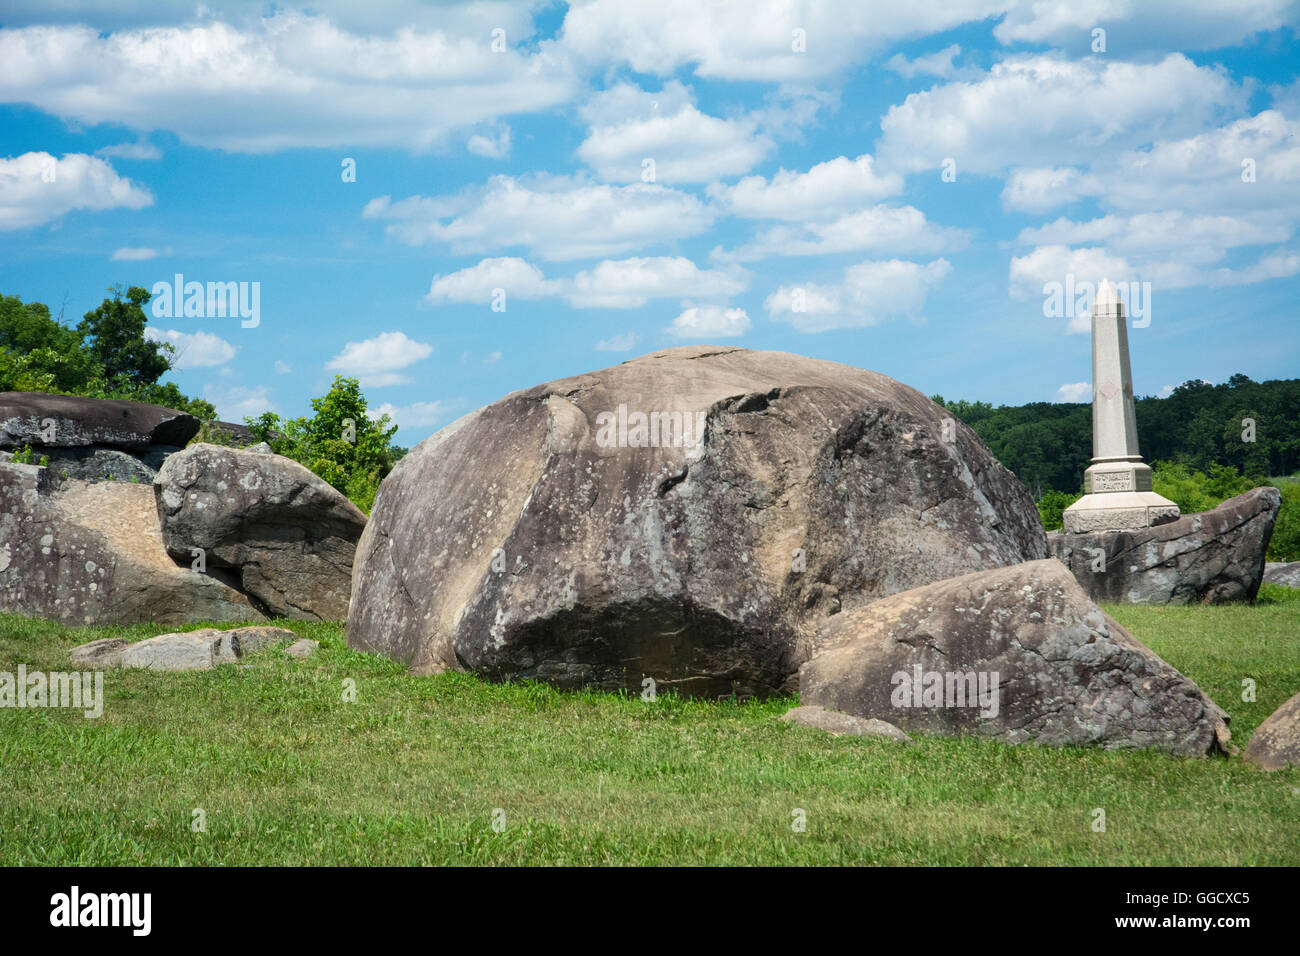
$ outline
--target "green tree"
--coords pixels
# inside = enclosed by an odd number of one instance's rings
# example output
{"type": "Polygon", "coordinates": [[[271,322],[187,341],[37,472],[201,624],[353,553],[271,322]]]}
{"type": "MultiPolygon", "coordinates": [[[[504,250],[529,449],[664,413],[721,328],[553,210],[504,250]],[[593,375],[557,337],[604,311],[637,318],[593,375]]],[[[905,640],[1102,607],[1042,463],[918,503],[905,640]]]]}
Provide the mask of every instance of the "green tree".
{"type": "Polygon", "coordinates": [[[133,286],[126,290],[124,300],[122,288],[118,286],[111,289],[112,297],[104,300],[98,308],[87,313],[77,329],[83,338],[91,355],[103,369],[104,378],[112,385],[134,390],[154,385],[171,366],[173,350],[171,345],[150,340],[144,335],[147,319],[143,308],[152,295],[141,287],[133,286]]]}
{"type": "Polygon", "coordinates": [[[285,420],[270,412],[244,420],[257,438],[268,443],[275,452],[298,461],[349,498],[363,510],[369,512],[379,485],[404,452],[390,444],[397,429],[385,414],[374,420],[369,416],[367,403],[356,379],[338,376],[325,396],[311,400],[314,416],[285,420]]]}

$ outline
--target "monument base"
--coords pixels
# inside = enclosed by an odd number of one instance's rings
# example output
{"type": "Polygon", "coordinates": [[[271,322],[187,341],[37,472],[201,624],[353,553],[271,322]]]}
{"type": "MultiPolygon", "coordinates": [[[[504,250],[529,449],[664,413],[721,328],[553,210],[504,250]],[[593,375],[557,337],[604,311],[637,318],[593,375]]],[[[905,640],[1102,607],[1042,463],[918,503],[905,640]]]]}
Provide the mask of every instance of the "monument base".
{"type": "Polygon", "coordinates": [[[1074,534],[1102,531],[1129,531],[1164,524],[1178,519],[1180,512],[1176,504],[1153,492],[1149,491],[1108,492],[1086,494],[1063,512],[1064,532],[1074,534]]]}

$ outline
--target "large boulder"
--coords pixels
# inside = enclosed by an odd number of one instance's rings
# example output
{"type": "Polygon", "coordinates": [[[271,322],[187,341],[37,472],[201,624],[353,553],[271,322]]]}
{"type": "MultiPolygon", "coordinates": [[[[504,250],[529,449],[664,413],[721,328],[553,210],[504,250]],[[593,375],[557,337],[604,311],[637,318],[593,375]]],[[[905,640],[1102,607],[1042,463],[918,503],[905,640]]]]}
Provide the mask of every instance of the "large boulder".
{"type": "Polygon", "coordinates": [[[34,464],[45,459],[54,478],[94,481],[151,481],[166,456],[180,449],[197,433],[201,425],[195,417],[181,411],[145,403],[30,392],[0,392],[0,449],[12,450],[30,447],[34,464]]]}
{"type": "Polygon", "coordinates": [[[347,616],[354,551],[366,522],[365,515],[343,495],[300,464],[282,456],[199,443],[169,457],[153,482],[157,513],[167,551],[176,559],[189,563],[194,549],[202,549],[207,567],[228,571],[254,605],[269,616],[311,620],[341,620],[347,616]]]}
{"type": "Polygon", "coordinates": [[[1266,551],[1280,505],[1280,492],[1275,487],[1260,487],[1228,500],[1211,511],[1184,515],[1172,522],[1135,531],[1094,532],[1083,534],[1053,533],[1047,537],[1053,555],[1067,565],[1093,600],[1143,604],[1221,603],[1255,598],[1263,577],[1266,551]]]}
{"type": "Polygon", "coordinates": [[[176,625],[199,621],[257,620],[262,616],[219,570],[204,575],[176,565],[164,549],[151,485],[116,482],[92,483],[75,480],[59,482],[46,467],[0,462],[0,610],[47,618],[74,625],[107,625],[151,621],[176,625]]]}
{"type": "Polygon", "coordinates": [[[1192,682],[1149,650],[1091,602],[1063,564],[1050,559],[970,574],[907,591],[832,618],[817,636],[814,656],[800,670],[800,703],[894,724],[907,732],[948,736],[973,735],[1016,744],[1032,741],[1050,745],[1098,746],[1107,749],[1156,748],[1180,755],[1201,756],[1227,748],[1227,716],[1192,682]]]}
{"type": "Polygon", "coordinates": [[[1248,761],[1268,770],[1280,769],[1291,766],[1300,766],[1300,692],[1285,702],[1256,729],[1249,742],[1243,756],[1248,761]]]}
{"type": "Polygon", "coordinates": [[[789,354],[714,347],[686,347],[657,352],[607,369],[518,391],[455,422],[409,452],[382,484],[357,554],[347,632],[350,647],[389,654],[419,673],[466,668],[492,679],[540,679],[559,686],[640,689],[644,677],[685,695],[766,694],[791,685],[812,631],[826,617],[929,581],[1047,556],[1045,537],[1030,495],[970,430],[920,393],[878,373],[789,354]]]}

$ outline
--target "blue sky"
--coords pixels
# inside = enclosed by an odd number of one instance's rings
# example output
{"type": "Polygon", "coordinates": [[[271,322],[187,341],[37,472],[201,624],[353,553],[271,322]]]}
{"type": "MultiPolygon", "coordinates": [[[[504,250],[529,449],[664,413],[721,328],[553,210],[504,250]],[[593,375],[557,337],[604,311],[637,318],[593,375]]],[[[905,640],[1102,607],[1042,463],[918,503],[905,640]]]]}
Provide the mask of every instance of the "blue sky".
{"type": "Polygon", "coordinates": [[[783,350],[875,369],[929,393],[1001,403],[1089,399],[1089,343],[1082,315],[1045,315],[1046,287],[1110,279],[1144,288],[1147,313],[1130,332],[1136,391],[1151,395],[1187,379],[1276,378],[1300,375],[1300,93],[1296,3],[1095,2],[705,3],[317,3],[305,9],[254,4],[10,3],[0,13],[0,292],[45,302],[74,322],[116,283],[151,287],[180,273],[189,281],[258,283],[261,311],[255,328],[225,316],[155,317],[150,324],[179,347],[173,380],[235,421],[268,409],[295,416],[340,373],[360,377],[372,407],[393,413],[409,446],[464,413],[514,390],[675,345],[706,343],[783,350]]]}

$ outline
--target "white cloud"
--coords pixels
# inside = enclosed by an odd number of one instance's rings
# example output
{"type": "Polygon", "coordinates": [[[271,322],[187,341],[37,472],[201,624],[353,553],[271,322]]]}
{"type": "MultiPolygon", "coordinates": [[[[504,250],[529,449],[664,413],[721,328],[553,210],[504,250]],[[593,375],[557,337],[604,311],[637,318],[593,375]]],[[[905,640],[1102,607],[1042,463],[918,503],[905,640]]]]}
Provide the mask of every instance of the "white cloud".
{"type": "Polygon", "coordinates": [[[111,261],[147,261],[158,257],[161,253],[157,249],[149,247],[120,247],[111,255],[111,261]]]}
{"type": "Polygon", "coordinates": [[[435,305],[450,302],[491,305],[495,290],[502,289],[508,298],[534,299],[555,295],[558,291],[556,283],[546,280],[540,269],[517,257],[486,258],[476,265],[445,275],[436,275],[425,298],[435,305]]]}
{"type": "Polygon", "coordinates": [[[654,180],[670,184],[706,182],[748,171],[768,154],[774,146],[772,139],[758,131],[756,119],[744,117],[726,120],[704,114],[695,107],[689,92],[678,81],[669,82],[656,94],[625,83],[595,95],[582,113],[592,126],[587,137],[577,150],[577,155],[604,180],[627,183],[642,181],[647,171],[646,161],[653,162],[654,180]]]}
{"type": "Polygon", "coordinates": [[[340,353],[326,363],[325,369],[357,377],[363,387],[379,387],[405,383],[410,380],[399,371],[427,357],[434,351],[431,345],[412,340],[399,331],[381,333],[375,337],[358,342],[348,342],[340,353]]]}
{"type": "Polygon", "coordinates": [[[812,333],[844,328],[868,327],[898,317],[920,319],[929,290],[950,272],[950,264],[943,258],[924,264],[903,260],[867,261],[848,267],[840,285],[805,284],[801,286],[782,286],[765,300],[765,307],[774,320],[788,323],[798,331],[812,333]]]}
{"type": "MultiPolygon", "coordinates": [[[[84,154],[72,153],[58,159],[46,152],[29,152],[14,158],[0,158],[0,231],[22,229],[51,222],[75,210],[139,209],[151,205],[155,200],[147,190],[120,176],[104,160],[84,154]]],[[[0,53],[0,71],[4,70],[3,57],[0,53]]]]}
{"type": "Polygon", "coordinates": [[[1221,0],[1036,0],[1005,4],[1008,14],[994,29],[994,35],[1001,43],[1030,42],[1083,50],[1091,49],[1093,29],[1100,26],[1112,31],[1107,42],[1125,50],[1141,49],[1143,44],[1154,44],[1164,48],[1211,49],[1237,45],[1259,32],[1297,23],[1296,6],[1286,0],[1249,0],[1245,2],[1225,2],[1221,0]]]}
{"type": "Polygon", "coordinates": [[[292,367],[287,363],[282,360],[277,359],[275,362],[273,367],[276,374],[288,374],[292,373],[292,367]]]}
{"type": "Polygon", "coordinates": [[[640,336],[632,332],[618,334],[597,343],[593,348],[598,351],[623,352],[631,351],[640,340],[640,336]]]}
{"type": "Polygon", "coordinates": [[[959,71],[952,61],[961,53],[961,47],[955,44],[939,51],[909,59],[900,54],[896,54],[887,61],[885,67],[905,78],[911,79],[920,76],[935,76],[946,79],[954,78],[959,71]]]}
{"type": "Polygon", "coordinates": [[[882,204],[848,214],[827,223],[810,222],[799,225],[782,225],[760,232],[753,241],[731,252],[719,251],[714,254],[718,260],[740,262],[779,256],[818,256],[847,252],[898,252],[931,254],[965,246],[969,237],[965,230],[931,224],[921,211],[912,206],[890,206],[882,204]]]}
{"type": "Polygon", "coordinates": [[[656,298],[725,298],[743,291],[748,286],[749,274],[735,266],[726,269],[703,270],[684,257],[637,257],[620,260],[605,260],[568,278],[547,279],[540,269],[520,258],[487,258],[475,265],[444,276],[435,276],[426,299],[434,304],[453,302],[490,305],[497,289],[504,290],[507,303],[511,297],[528,300],[552,297],[564,299],[575,308],[637,308],[656,298]]]}
{"type": "Polygon", "coordinates": [[[471,135],[466,143],[468,151],[485,158],[500,159],[509,156],[511,141],[511,132],[509,127],[504,125],[492,135],[477,134],[471,135]]]}
{"type": "Polygon", "coordinates": [[[1079,403],[1092,402],[1092,386],[1090,382],[1062,384],[1058,389],[1055,401],[1063,403],[1079,403]]]}
{"type": "Polygon", "coordinates": [[[670,334],[678,338],[707,339],[715,339],[741,336],[748,332],[751,326],[750,320],[745,310],[738,308],[726,308],[719,306],[695,306],[686,309],[674,319],[672,324],[667,330],[670,334]]]}
{"type": "Polygon", "coordinates": [[[904,4],[869,4],[856,0],[822,0],[816,3],[793,3],[788,0],[753,0],[743,3],[701,3],[697,0],[660,0],[654,3],[630,3],[625,0],[595,0],[572,3],[564,22],[561,48],[589,64],[627,64],[638,73],[669,75],[691,66],[700,77],[781,82],[808,81],[832,76],[905,38],[939,32],[998,14],[1006,4],[984,0],[915,1],[904,4]],[[804,52],[795,52],[795,30],[803,31],[804,52]]]}
{"type": "Polygon", "coordinates": [[[573,306],[580,308],[636,308],[653,298],[703,298],[728,297],[745,290],[748,275],[740,271],[702,270],[684,257],[656,257],[603,261],[593,268],[579,273],[565,284],[565,295],[573,306]]]}
{"type": "Polygon", "coordinates": [[[1035,213],[1043,213],[1051,209],[1070,204],[1086,196],[1097,196],[1105,191],[1097,177],[1085,174],[1075,167],[1044,167],[1013,170],[1007,180],[1001,196],[1005,209],[1035,213]]]}
{"type": "Polygon", "coordinates": [[[1175,386],[1166,384],[1168,385],[1163,386],[1157,394],[1157,397],[1163,399],[1172,396],[1175,386]]]}
{"type": "Polygon", "coordinates": [[[132,160],[156,160],[161,159],[162,153],[157,147],[145,140],[142,139],[134,143],[123,143],[101,148],[96,150],[96,155],[112,158],[118,158],[132,160]]]}
{"type": "Polygon", "coordinates": [[[387,195],[370,201],[363,211],[363,217],[391,221],[387,231],[399,240],[413,246],[434,242],[447,242],[454,254],[475,254],[523,246],[545,261],[559,261],[615,254],[699,234],[711,226],[716,213],[695,197],[660,185],[639,183],[623,186],[589,183],[565,177],[538,177],[527,183],[508,176],[495,176],[481,189],[448,198],[413,197],[394,202],[387,195]]]}
{"type": "Polygon", "coordinates": [[[395,406],[389,403],[384,403],[370,410],[372,419],[377,420],[386,414],[401,428],[411,428],[428,427],[438,423],[448,416],[450,406],[447,402],[437,401],[419,402],[404,406],[395,406]]]}
{"type": "Polygon", "coordinates": [[[234,357],[237,351],[235,346],[215,334],[204,332],[187,333],[176,330],[162,330],[147,326],[144,333],[147,340],[170,343],[174,348],[172,368],[182,370],[223,365],[234,357]]]}
{"type": "Polygon", "coordinates": [[[1200,67],[1180,54],[1171,54],[1159,62],[1147,64],[1105,58],[1065,59],[1056,55],[1017,56],[998,63],[978,82],[952,82],[907,96],[903,103],[892,106],[881,120],[882,135],[875,156],[888,167],[906,171],[937,170],[945,158],[955,159],[957,173],[994,174],[1005,168],[1065,165],[1106,150],[1134,148],[1146,142],[1190,134],[1246,105],[1246,93],[1220,68],[1200,67]]]}
{"type": "Polygon", "coordinates": [[[732,186],[714,184],[707,193],[721,207],[733,215],[753,219],[775,219],[799,222],[842,215],[850,209],[902,192],[903,178],[895,173],[879,173],[870,154],[864,154],[852,161],[843,156],[814,165],[806,172],[781,170],[768,180],[761,176],[745,177],[732,186]]]}
{"type": "Polygon", "coordinates": [[[266,387],[226,386],[208,384],[203,387],[203,397],[216,407],[219,419],[237,423],[241,422],[246,418],[259,416],[265,412],[279,412],[278,407],[270,398],[266,387]]]}
{"type": "Polygon", "coordinates": [[[89,125],[114,122],[138,130],[169,129],[185,143],[236,152],[260,153],[288,148],[352,146],[426,148],[445,139],[449,133],[514,113],[540,111],[572,99],[579,85],[565,58],[557,56],[549,43],[530,53],[512,47],[494,54],[487,28],[464,35],[404,26],[386,35],[362,35],[315,16],[285,12],[236,24],[215,21],[102,33],[88,26],[37,26],[0,30],[0,102],[26,102],[68,121],[89,125]]]}
{"type": "Polygon", "coordinates": [[[494,364],[500,361],[503,357],[503,353],[499,351],[493,351],[484,357],[484,364],[494,364]]]}

